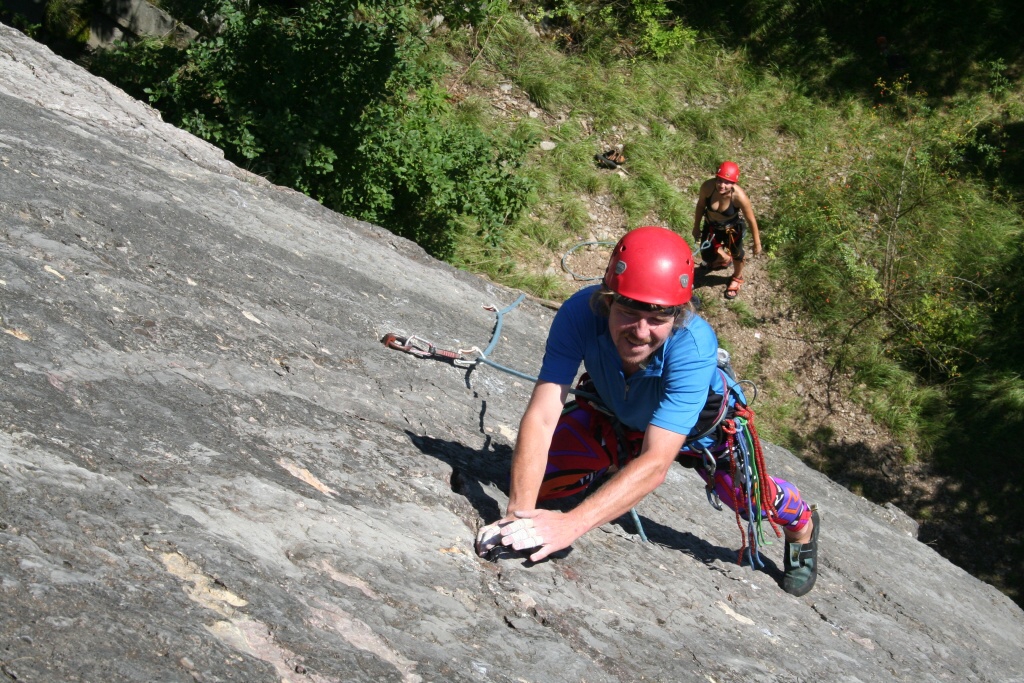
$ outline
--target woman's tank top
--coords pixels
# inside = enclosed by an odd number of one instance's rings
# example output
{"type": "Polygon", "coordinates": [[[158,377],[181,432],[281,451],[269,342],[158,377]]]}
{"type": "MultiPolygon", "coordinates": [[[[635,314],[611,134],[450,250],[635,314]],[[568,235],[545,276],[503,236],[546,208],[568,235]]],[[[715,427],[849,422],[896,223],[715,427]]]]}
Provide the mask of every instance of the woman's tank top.
{"type": "MultiPolygon", "coordinates": [[[[725,220],[721,221],[711,221],[713,222],[725,224],[733,222],[738,215],[739,211],[730,198],[729,206],[725,210],[715,211],[724,217],[725,220]]],[[[707,197],[705,203],[705,218],[707,218],[707,214],[711,211],[710,205],[712,200],[713,193],[707,197]]]]}

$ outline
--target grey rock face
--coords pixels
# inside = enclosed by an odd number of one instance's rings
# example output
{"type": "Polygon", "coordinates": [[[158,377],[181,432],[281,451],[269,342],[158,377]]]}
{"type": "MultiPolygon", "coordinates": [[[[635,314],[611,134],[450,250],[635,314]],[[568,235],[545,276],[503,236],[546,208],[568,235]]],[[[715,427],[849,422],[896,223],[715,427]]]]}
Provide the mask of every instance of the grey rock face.
{"type": "MultiPolygon", "coordinates": [[[[475,530],[503,510],[510,449],[530,383],[485,365],[469,370],[388,350],[378,341],[384,333],[418,334],[449,350],[489,344],[495,318],[485,305],[508,306],[519,295],[429,259],[419,248],[383,230],[334,214],[295,192],[276,187],[225,162],[216,149],[163,123],[156,112],[0,25],[0,599],[0,670],[12,681],[1022,681],[1024,614],[1009,599],[919,544],[902,512],[878,508],[805,467],[790,453],[768,446],[769,471],[796,483],[822,513],[821,572],[815,590],[799,600],[782,592],[778,567],[756,572],[734,563],[741,539],[733,515],[709,508],[696,474],[680,468],[638,507],[651,543],[641,543],[628,518],[589,533],[565,557],[531,566],[511,558],[488,564],[471,552],[475,530]]],[[[536,373],[552,312],[527,301],[506,314],[493,360],[529,374],[536,373]]],[[[781,566],[781,540],[766,558],[781,566]]]]}
{"type": "Polygon", "coordinates": [[[92,49],[112,47],[116,42],[130,38],[150,37],[168,40],[179,46],[183,47],[197,38],[198,32],[182,23],[166,12],[145,0],[101,0],[91,19],[88,47],[92,49]]]}

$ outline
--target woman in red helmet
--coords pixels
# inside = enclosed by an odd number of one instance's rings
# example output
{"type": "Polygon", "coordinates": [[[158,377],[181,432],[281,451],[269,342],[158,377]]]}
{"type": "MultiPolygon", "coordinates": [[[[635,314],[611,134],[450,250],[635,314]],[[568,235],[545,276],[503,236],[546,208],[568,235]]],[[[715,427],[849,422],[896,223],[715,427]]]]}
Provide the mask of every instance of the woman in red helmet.
{"type": "Polygon", "coordinates": [[[730,253],[734,271],[725,294],[726,299],[735,299],[744,281],[743,276],[744,257],[743,238],[748,224],[752,235],[755,255],[760,254],[762,250],[756,218],[747,194],[737,183],[740,175],[739,167],[731,160],[721,164],[715,177],[704,182],[701,187],[694,216],[693,236],[701,246],[701,257],[710,268],[727,267],[730,261],[719,258],[718,248],[723,248],[730,253]]]}
{"type": "MultiPolygon", "coordinates": [[[[475,549],[483,557],[504,546],[527,552],[534,562],[567,547],[586,532],[623,515],[662,483],[688,438],[693,436],[692,448],[714,438],[704,434],[708,405],[721,406],[732,395],[717,364],[718,340],[708,323],[696,315],[692,305],[693,256],[683,236],[662,227],[641,227],[626,234],[614,248],[602,284],[583,289],[568,299],[556,314],[549,333],[541,371],[521,423],[512,461],[509,501],[504,518],[479,530],[475,549]],[[582,493],[609,474],[602,486],[566,512],[538,509],[538,503],[582,493]],[[574,410],[564,410],[566,398],[582,362],[592,400],[579,400],[574,410]]],[[[770,477],[764,512],[785,530],[787,552],[785,591],[801,595],[812,587],[816,574],[816,514],[802,501],[795,486],[770,477]]],[[[704,475],[710,490],[720,491],[721,500],[743,514],[745,502],[738,497],[727,467],[704,475]]]]}

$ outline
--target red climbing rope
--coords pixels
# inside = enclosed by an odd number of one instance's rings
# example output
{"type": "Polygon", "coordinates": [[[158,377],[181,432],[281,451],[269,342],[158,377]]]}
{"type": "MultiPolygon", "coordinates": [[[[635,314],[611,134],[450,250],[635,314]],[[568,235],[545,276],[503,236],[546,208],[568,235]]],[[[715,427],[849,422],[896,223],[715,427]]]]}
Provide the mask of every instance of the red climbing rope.
{"type": "MultiPolygon", "coordinates": [[[[753,442],[755,457],[755,465],[759,482],[767,481],[769,477],[765,461],[764,454],[757,432],[754,420],[754,411],[747,406],[737,405],[736,410],[737,416],[744,418],[750,433],[752,444],[753,442]]],[[[768,515],[768,520],[777,537],[781,537],[782,533],[774,520],[772,515],[768,515]]]]}

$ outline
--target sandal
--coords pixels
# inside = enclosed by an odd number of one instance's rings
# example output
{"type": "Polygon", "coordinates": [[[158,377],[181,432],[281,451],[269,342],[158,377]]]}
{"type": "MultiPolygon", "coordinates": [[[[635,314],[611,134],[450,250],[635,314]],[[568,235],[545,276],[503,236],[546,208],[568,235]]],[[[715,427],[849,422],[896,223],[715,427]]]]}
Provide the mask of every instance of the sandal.
{"type": "Polygon", "coordinates": [[[598,163],[598,164],[606,168],[616,169],[621,165],[625,163],[625,157],[615,149],[610,149],[606,153],[594,155],[598,163]]]}
{"type": "Polygon", "coordinates": [[[744,280],[742,277],[732,277],[725,293],[725,298],[729,300],[735,299],[738,295],[744,280]]]}

